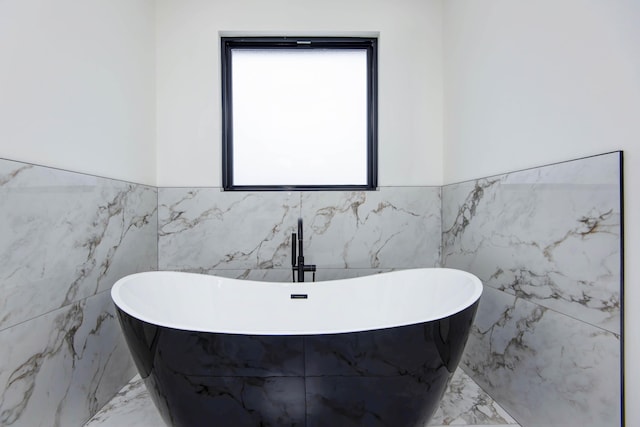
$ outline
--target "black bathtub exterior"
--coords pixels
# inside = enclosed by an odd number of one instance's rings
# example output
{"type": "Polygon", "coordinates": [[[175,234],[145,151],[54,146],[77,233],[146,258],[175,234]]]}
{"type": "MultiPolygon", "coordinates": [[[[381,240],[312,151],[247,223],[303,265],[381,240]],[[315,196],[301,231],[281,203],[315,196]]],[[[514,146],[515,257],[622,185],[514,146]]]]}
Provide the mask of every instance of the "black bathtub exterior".
{"type": "Polygon", "coordinates": [[[477,300],[473,305],[447,318],[418,324],[376,330],[324,335],[247,335],[186,331],[153,325],[136,319],[117,307],[119,319],[134,360],[158,409],[169,427],[225,427],[288,426],[327,427],[424,426],[436,410],[449,380],[461,358],[478,304],[477,300]]]}

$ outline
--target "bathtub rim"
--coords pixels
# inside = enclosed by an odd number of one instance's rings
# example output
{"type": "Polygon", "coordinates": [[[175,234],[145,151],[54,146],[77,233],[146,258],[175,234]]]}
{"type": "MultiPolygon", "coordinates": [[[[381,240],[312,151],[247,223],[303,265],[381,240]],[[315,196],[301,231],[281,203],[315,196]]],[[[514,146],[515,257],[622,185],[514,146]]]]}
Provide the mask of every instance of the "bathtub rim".
{"type": "Polygon", "coordinates": [[[152,325],[187,331],[229,334],[248,335],[314,335],[352,333],[393,328],[440,320],[464,311],[478,302],[483,292],[483,285],[480,279],[473,274],[463,270],[439,267],[415,268],[398,270],[351,278],[330,280],[318,282],[295,283],[289,282],[270,282],[231,278],[207,274],[175,271],[148,271],[131,274],[119,279],[113,286],[110,293],[112,300],[118,309],[139,320],[152,325]],[[436,315],[429,315],[407,321],[396,321],[388,323],[376,323],[359,327],[321,327],[305,329],[291,329],[287,327],[266,330],[254,327],[246,328],[212,328],[176,323],[149,317],[137,310],[124,300],[121,294],[121,290],[126,287],[129,282],[149,276],[155,276],[170,277],[174,276],[209,281],[213,287],[216,282],[225,284],[221,286],[250,286],[268,287],[289,293],[297,293],[301,294],[315,292],[314,288],[320,286],[336,287],[345,286],[345,282],[350,282],[358,286],[369,286],[365,283],[375,276],[388,278],[392,275],[407,274],[418,274],[422,271],[435,271],[445,274],[457,275],[471,282],[474,289],[452,310],[436,315]]]}

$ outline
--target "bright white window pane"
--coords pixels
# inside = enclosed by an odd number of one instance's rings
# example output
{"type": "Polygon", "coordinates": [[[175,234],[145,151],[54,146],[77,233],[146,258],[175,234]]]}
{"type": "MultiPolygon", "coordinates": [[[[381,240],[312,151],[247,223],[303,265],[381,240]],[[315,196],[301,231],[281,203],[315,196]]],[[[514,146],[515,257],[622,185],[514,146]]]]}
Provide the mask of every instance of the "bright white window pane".
{"type": "Polygon", "coordinates": [[[237,49],[232,51],[233,159],[234,185],[367,185],[367,55],[364,49],[335,49],[331,50],[309,49],[261,50],[237,49]]]}

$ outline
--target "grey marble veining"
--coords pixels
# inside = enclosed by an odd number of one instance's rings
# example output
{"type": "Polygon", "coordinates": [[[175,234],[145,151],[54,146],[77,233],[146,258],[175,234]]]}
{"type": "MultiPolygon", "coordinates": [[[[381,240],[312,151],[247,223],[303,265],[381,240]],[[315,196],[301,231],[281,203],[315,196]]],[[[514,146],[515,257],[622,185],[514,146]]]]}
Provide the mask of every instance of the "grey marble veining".
{"type": "Polygon", "coordinates": [[[133,365],[114,316],[114,308],[108,291],[117,279],[134,272],[157,269],[157,192],[155,188],[28,164],[0,159],[0,294],[0,426],[62,426],[79,425],[88,419],[125,384],[133,372],[133,365]]]}
{"type": "Polygon", "coordinates": [[[474,379],[525,426],[561,426],[570,425],[591,426],[620,425],[620,370],[619,337],[610,332],[500,291],[486,287],[462,364],[470,373],[474,379]]]}
{"type": "Polygon", "coordinates": [[[485,283],[485,289],[462,364],[473,378],[523,424],[528,426],[579,425],[589,426],[620,425],[620,326],[621,270],[620,153],[612,153],[443,187],[443,266],[463,269],[475,274],[485,283]]]}
{"type": "Polygon", "coordinates": [[[365,268],[361,269],[357,269],[353,268],[349,269],[334,268],[336,269],[328,268],[323,268],[317,272],[316,277],[316,281],[325,281],[345,279],[368,276],[381,273],[393,271],[395,269],[386,269],[382,268],[376,269],[369,269],[365,268]]]}
{"type": "Polygon", "coordinates": [[[0,242],[0,292],[4,296],[0,301],[0,329],[6,328],[47,312],[57,309],[110,288],[117,279],[127,274],[155,267],[156,247],[148,244],[156,236],[156,190],[149,187],[0,159],[0,233],[3,237],[0,242]]]}
{"type": "Polygon", "coordinates": [[[516,421],[498,404],[475,383],[460,367],[454,374],[436,413],[429,423],[431,427],[449,425],[472,426],[481,425],[485,426],[506,425],[518,425],[516,421]]]}
{"type": "Polygon", "coordinates": [[[289,270],[291,263],[291,234],[297,231],[297,217],[304,218],[305,263],[318,265],[318,280],[341,277],[335,271],[340,268],[343,277],[359,275],[346,270],[359,269],[384,271],[401,268],[437,266],[440,255],[440,189],[436,187],[390,187],[371,192],[223,192],[218,188],[171,188],[159,189],[159,269],[231,275],[235,277],[281,277],[289,272],[257,273],[253,271],[289,270]]]}
{"type": "Polygon", "coordinates": [[[487,285],[571,316],[618,334],[620,330],[620,243],[621,239],[619,154],[614,153],[443,187],[443,264],[449,267],[457,267],[471,271],[487,285]]]}
{"type": "Polygon", "coordinates": [[[159,247],[159,269],[164,270],[174,270],[207,273],[224,269],[246,270],[251,269],[271,269],[290,265],[290,247],[291,233],[299,215],[299,193],[275,192],[223,192],[218,188],[161,188],[158,193],[159,213],[158,241],[159,247]]]}
{"type": "MultiPolygon", "coordinates": [[[[620,209],[619,154],[615,153],[442,187],[393,187],[374,192],[313,192],[225,193],[216,188],[153,188],[0,159],[0,292],[0,426],[77,425],[101,407],[133,374],[131,360],[123,343],[107,291],[116,279],[133,272],[159,268],[218,274],[233,277],[272,281],[290,280],[290,240],[299,216],[305,218],[305,261],[319,265],[317,280],[329,280],[403,268],[442,265],[467,270],[479,276],[486,286],[462,367],[525,425],[561,425],[568,422],[594,426],[619,424],[620,390],[620,209]]],[[[431,425],[512,425],[505,412],[472,392],[454,404],[446,397],[431,425]]]]}
{"type": "MultiPolygon", "coordinates": [[[[219,277],[231,278],[245,280],[250,280],[268,282],[288,282],[292,281],[292,274],[291,269],[274,268],[264,269],[256,269],[248,268],[243,270],[225,269],[216,269],[211,271],[210,273],[219,277]]],[[[194,271],[188,268],[182,271],[194,271]]]]}
{"type": "Polygon", "coordinates": [[[143,381],[138,374],[131,381],[116,394],[116,396],[85,424],[85,427],[121,427],[125,426],[146,427],[160,427],[164,426],[164,422],[152,401],[143,381]]]}
{"type": "Polygon", "coordinates": [[[389,269],[438,266],[440,257],[441,222],[440,209],[440,189],[436,187],[383,187],[377,192],[307,192],[302,195],[302,217],[306,220],[305,249],[308,262],[327,268],[344,268],[389,269]]]}
{"type": "Polygon", "coordinates": [[[0,382],[2,389],[0,396],[0,425],[33,427],[40,426],[63,426],[78,425],[97,412],[135,371],[117,321],[109,293],[105,291],[96,295],[0,332],[0,348],[2,352],[0,359],[0,382]]]}

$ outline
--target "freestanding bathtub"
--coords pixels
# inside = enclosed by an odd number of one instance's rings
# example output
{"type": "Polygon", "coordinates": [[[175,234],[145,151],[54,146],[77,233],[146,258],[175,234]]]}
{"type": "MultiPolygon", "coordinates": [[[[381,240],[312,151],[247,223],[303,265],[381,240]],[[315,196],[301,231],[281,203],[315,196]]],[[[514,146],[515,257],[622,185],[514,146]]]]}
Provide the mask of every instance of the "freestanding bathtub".
{"type": "Polygon", "coordinates": [[[111,292],[123,331],[137,367],[155,403],[167,425],[177,427],[224,426],[236,427],[275,426],[359,426],[424,426],[434,412],[461,357],[482,291],[482,285],[478,278],[463,271],[448,269],[413,269],[357,278],[313,283],[266,283],[179,272],[148,272],[131,275],[117,281],[111,292]]]}

